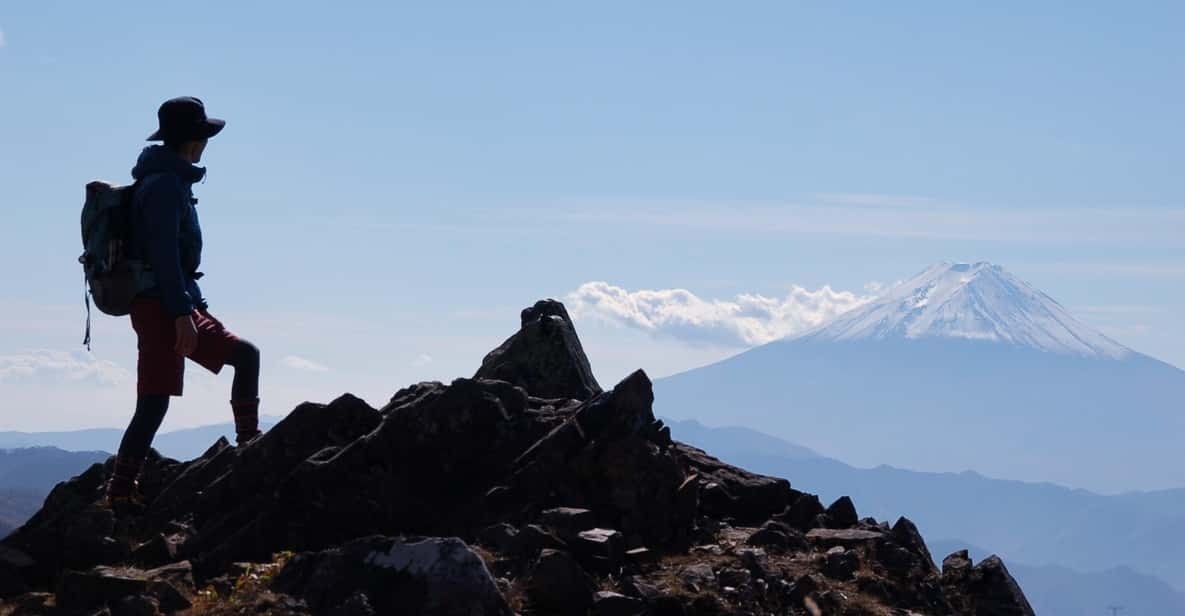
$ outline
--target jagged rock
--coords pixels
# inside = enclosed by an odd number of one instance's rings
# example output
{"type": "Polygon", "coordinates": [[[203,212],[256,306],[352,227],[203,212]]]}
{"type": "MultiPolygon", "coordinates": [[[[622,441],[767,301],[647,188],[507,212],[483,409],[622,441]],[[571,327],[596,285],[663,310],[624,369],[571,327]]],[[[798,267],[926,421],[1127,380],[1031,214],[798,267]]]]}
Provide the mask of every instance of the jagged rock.
{"type": "Polygon", "coordinates": [[[856,509],[851,499],[847,496],[842,496],[826,509],[825,514],[826,514],[829,527],[839,529],[850,528],[856,525],[859,521],[856,509]]]}
{"type": "Polygon", "coordinates": [[[143,542],[134,549],[131,554],[133,561],[142,566],[153,567],[176,561],[181,548],[189,537],[181,533],[174,533],[167,535],[163,533],[158,533],[147,541],[143,542]]]}
{"type": "Polygon", "coordinates": [[[805,535],[800,531],[784,523],[772,519],[767,521],[747,539],[747,544],[755,546],[762,546],[784,550],[797,550],[804,549],[807,545],[805,535]]]}
{"type": "Polygon", "coordinates": [[[659,561],[659,555],[645,546],[626,550],[624,557],[626,563],[636,565],[650,564],[659,561]]]}
{"type": "Polygon", "coordinates": [[[615,573],[619,571],[624,561],[624,536],[616,530],[597,528],[579,532],[571,543],[573,551],[587,568],[602,573],[615,573]]]}
{"type": "Polygon", "coordinates": [[[544,300],[522,311],[520,330],[485,357],[474,378],[506,381],[520,386],[534,395],[546,398],[567,398],[586,400],[602,392],[594,376],[572,321],[563,305],[555,300],[544,300]]]}
{"type": "Polygon", "coordinates": [[[779,514],[775,518],[801,531],[806,532],[816,527],[815,522],[825,511],[817,496],[810,494],[802,494],[795,499],[789,507],[779,514]]]}
{"type": "Polygon", "coordinates": [[[856,570],[859,566],[859,558],[854,550],[848,550],[842,547],[838,546],[828,550],[825,557],[823,573],[829,577],[839,580],[849,580],[853,578],[856,570]]]}
{"type": "Polygon", "coordinates": [[[0,614],[7,616],[56,616],[57,611],[54,605],[54,595],[50,593],[25,593],[0,602],[0,614]]]}
{"type": "Polygon", "coordinates": [[[85,571],[68,571],[60,578],[55,595],[57,606],[69,613],[114,604],[128,596],[150,595],[157,601],[160,609],[169,612],[190,608],[191,604],[187,596],[192,590],[192,576],[188,563],[184,562],[162,568],[146,571],[126,567],[122,568],[102,566],[97,566],[85,571]]]}
{"type": "Polygon", "coordinates": [[[595,616],[635,616],[642,613],[645,609],[645,603],[639,599],[608,591],[600,591],[595,593],[591,613],[595,616]]]}
{"type": "Polygon", "coordinates": [[[882,539],[886,536],[880,532],[856,529],[815,529],[806,534],[808,541],[830,548],[835,546],[852,547],[882,539]]]}
{"type": "Polygon", "coordinates": [[[681,506],[678,491],[684,480],[684,472],[675,458],[650,440],[648,430],[654,423],[652,383],[640,370],[626,378],[613,389],[580,406],[570,419],[536,442],[516,460],[510,484],[518,502],[532,503],[539,507],[576,506],[596,511],[600,521],[622,532],[635,544],[664,545],[675,543],[690,534],[694,513],[681,506]]]}
{"type": "Polygon", "coordinates": [[[651,602],[661,594],[657,587],[640,576],[626,576],[620,583],[620,588],[626,595],[643,600],[645,602],[651,602]]]}
{"type": "Polygon", "coordinates": [[[125,597],[117,601],[111,608],[111,612],[112,616],[156,616],[160,614],[160,604],[157,599],[149,595],[135,595],[125,597]]]}
{"type": "Polygon", "coordinates": [[[478,539],[481,544],[503,553],[510,553],[514,551],[518,541],[519,531],[510,524],[504,522],[500,522],[484,529],[480,532],[478,539]]]}
{"type": "Polygon", "coordinates": [[[723,587],[729,587],[738,588],[747,586],[752,580],[752,573],[746,569],[730,568],[723,568],[717,575],[718,582],[723,587]]]}
{"type": "Polygon", "coordinates": [[[557,535],[540,525],[534,524],[529,524],[518,533],[517,540],[512,551],[516,555],[533,558],[542,551],[547,549],[562,550],[568,547],[564,540],[560,539],[557,535]]]}
{"type": "Polygon", "coordinates": [[[544,613],[582,614],[592,604],[595,587],[593,581],[574,559],[567,552],[556,550],[544,550],[528,574],[527,594],[532,605],[542,609],[552,611],[544,613]]]}
{"type": "Polygon", "coordinates": [[[425,616],[458,616],[477,613],[495,616],[513,614],[483,561],[463,542],[455,538],[407,539],[373,536],[347,542],[340,547],[319,552],[306,552],[294,556],[278,574],[272,584],[274,590],[303,598],[314,612],[323,613],[336,609],[352,601],[356,593],[363,592],[377,613],[413,613],[425,616]]]}
{"type": "Polygon", "coordinates": [[[973,567],[965,549],[948,556],[943,562],[942,585],[947,599],[960,613],[976,616],[1034,616],[1034,611],[1016,582],[1000,559],[993,554],[973,567]]]}
{"type": "Polygon", "coordinates": [[[544,524],[566,540],[575,537],[577,533],[594,528],[596,524],[595,516],[591,510],[571,507],[559,507],[543,511],[541,517],[544,524]]]}
{"type": "Polygon", "coordinates": [[[770,568],[769,560],[765,551],[759,548],[749,548],[739,550],[737,554],[742,565],[750,572],[753,577],[764,580],[772,579],[774,575],[770,568]]]}
{"type": "Polygon", "coordinates": [[[677,442],[673,448],[689,474],[695,474],[699,478],[701,510],[708,515],[719,518],[731,518],[740,523],[759,523],[786,508],[793,494],[788,480],[755,474],[722,462],[699,449],[677,442]]]}
{"type": "Polygon", "coordinates": [[[907,518],[902,517],[892,528],[888,538],[892,540],[877,547],[877,558],[891,575],[899,577],[910,577],[917,581],[936,575],[937,571],[930,553],[916,526],[907,518]]]}

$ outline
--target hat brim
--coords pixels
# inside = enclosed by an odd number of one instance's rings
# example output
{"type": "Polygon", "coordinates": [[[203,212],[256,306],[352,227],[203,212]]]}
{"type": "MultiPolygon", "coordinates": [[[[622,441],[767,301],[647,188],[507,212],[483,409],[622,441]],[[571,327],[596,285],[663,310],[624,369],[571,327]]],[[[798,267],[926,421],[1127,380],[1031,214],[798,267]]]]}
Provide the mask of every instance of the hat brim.
{"type": "MultiPolygon", "coordinates": [[[[225,120],[214,118],[208,118],[202,126],[196,131],[197,135],[192,139],[209,139],[220,133],[225,126],[225,120]]],[[[147,138],[147,141],[165,141],[168,136],[163,129],[158,129],[147,138]]]]}

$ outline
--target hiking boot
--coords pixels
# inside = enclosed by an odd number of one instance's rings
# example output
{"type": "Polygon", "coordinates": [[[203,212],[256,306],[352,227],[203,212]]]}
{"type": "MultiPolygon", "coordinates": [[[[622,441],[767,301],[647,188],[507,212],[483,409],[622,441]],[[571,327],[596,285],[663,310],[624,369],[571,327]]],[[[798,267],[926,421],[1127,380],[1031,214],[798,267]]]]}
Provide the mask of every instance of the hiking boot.
{"type": "Polygon", "coordinates": [[[259,398],[235,400],[230,401],[234,418],[236,434],[236,446],[244,446],[262,433],[258,426],[258,418],[259,398]]]}
{"type": "Polygon", "coordinates": [[[113,508],[125,508],[129,507],[142,508],[145,502],[139,491],[137,479],[144,462],[143,458],[136,459],[117,455],[114,464],[112,474],[108,482],[104,501],[107,506],[113,508]]]}

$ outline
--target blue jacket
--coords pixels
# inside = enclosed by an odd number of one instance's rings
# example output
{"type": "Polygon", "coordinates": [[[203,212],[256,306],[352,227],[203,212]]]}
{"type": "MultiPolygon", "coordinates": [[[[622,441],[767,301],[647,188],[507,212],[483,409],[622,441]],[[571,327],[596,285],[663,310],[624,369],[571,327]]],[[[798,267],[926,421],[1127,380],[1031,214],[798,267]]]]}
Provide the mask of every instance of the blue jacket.
{"type": "Polygon", "coordinates": [[[155,145],[144,148],[131,174],[139,183],[133,198],[130,226],[130,257],[148,265],[151,274],[141,286],[139,296],[159,298],[166,312],[173,318],[189,314],[196,308],[204,309],[206,305],[197,282],[202,275],[197,271],[201,261],[202,237],[191,185],[205,177],[205,168],[195,166],[164,146],[155,145]]]}

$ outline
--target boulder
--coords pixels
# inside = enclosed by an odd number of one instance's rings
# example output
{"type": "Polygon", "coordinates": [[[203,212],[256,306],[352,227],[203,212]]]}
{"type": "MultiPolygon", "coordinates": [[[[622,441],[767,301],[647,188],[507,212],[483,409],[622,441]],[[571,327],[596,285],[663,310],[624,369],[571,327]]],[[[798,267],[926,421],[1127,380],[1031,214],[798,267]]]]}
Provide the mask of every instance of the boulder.
{"type": "Polygon", "coordinates": [[[938,571],[919,531],[909,519],[902,517],[891,529],[887,541],[877,546],[876,557],[891,576],[909,578],[916,582],[937,575],[938,571]]]}
{"type": "Polygon", "coordinates": [[[483,545],[498,552],[505,554],[511,554],[517,545],[519,532],[515,527],[508,523],[500,522],[487,527],[480,532],[478,536],[478,541],[483,545]]]}
{"type": "Polygon", "coordinates": [[[740,524],[758,524],[786,508],[794,493],[788,480],[755,474],[725,463],[694,447],[676,442],[672,447],[688,475],[697,475],[700,488],[699,492],[700,508],[705,514],[717,518],[729,518],[740,524]]]}
{"type": "Polygon", "coordinates": [[[1034,611],[1016,582],[998,556],[992,555],[971,568],[969,554],[964,550],[948,556],[943,562],[942,587],[949,603],[962,613],[977,616],[1034,616],[1034,611]]]}
{"type": "Polygon", "coordinates": [[[595,514],[587,509],[571,507],[558,507],[542,511],[541,518],[544,524],[566,540],[576,536],[579,532],[594,528],[596,524],[595,514]]]}
{"type": "Polygon", "coordinates": [[[642,613],[645,609],[645,603],[639,599],[608,591],[595,592],[591,612],[595,616],[635,616],[642,613]]]}
{"type": "Polygon", "coordinates": [[[57,606],[68,612],[84,610],[114,605],[128,597],[143,595],[152,597],[161,610],[168,612],[186,609],[191,606],[189,597],[193,590],[192,573],[188,561],[166,567],[145,571],[129,567],[96,566],[86,571],[66,571],[59,580],[55,596],[57,606]]]}
{"type": "Polygon", "coordinates": [[[563,304],[554,300],[543,300],[522,311],[520,330],[486,356],[474,378],[506,381],[522,387],[533,395],[543,398],[568,398],[580,400],[590,399],[602,391],[594,376],[572,321],[563,304]]]}
{"type": "Polygon", "coordinates": [[[839,529],[855,527],[859,520],[856,509],[850,497],[843,496],[838,499],[826,509],[825,513],[827,517],[829,527],[839,529]]]}
{"type": "Polygon", "coordinates": [[[805,535],[800,531],[782,522],[772,519],[765,522],[759,529],[749,536],[746,542],[748,545],[761,546],[782,550],[801,550],[807,547],[805,535]]]}
{"type": "Polygon", "coordinates": [[[873,531],[857,529],[814,529],[807,533],[806,537],[809,542],[829,548],[837,546],[848,547],[855,547],[870,544],[885,537],[884,533],[873,531]]]}
{"type": "Polygon", "coordinates": [[[823,572],[826,576],[838,580],[851,580],[859,566],[859,557],[855,550],[850,550],[837,546],[828,550],[825,556],[823,572]]]}
{"type": "Polygon", "coordinates": [[[631,544],[670,545],[684,541],[693,529],[695,511],[687,509],[688,495],[679,491],[685,480],[685,474],[676,457],[653,442],[652,384],[644,372],[638,371],[627,377],[613,389],[581,405],[568,420],[537,441],[514,462],[508,490],[514,495],[513,503],[529,503],[541,509],[563,506],[585,508],[596,512],[598,521],[623,533],[631,544]]]}
{"type": "Polygon", "coordinates": [[[483,561],[461,540],[454,538],[401,538],[373,536],[350,541],[339,547],[319,552],[305,552],[291,558],[272,582],[272,590],[303,598],[314,613],[325,613],[357,603],[356,594],[363,593],[376,613],[413,613],[425,616],[460,616],[478,613],[493,616],[511,616],[512,612],[483,561]]]}
{"type": "Polygon", "coordinates": [[[582,614],[593,603],[595,587],[594,582],[572,556],[566,552],[557,550],[544,550],[528,572],[527,593],[531,605],[547,613],[582,614]]]}
{"type": "Polygon", "coordinates": [[[624,537],[620,532],[610,529],[597,528],[579,532],[570,543],[575,554],[588,569],[604,574],[613,574],[620,570],[624,562],[624,537]]]}
{"type": "Polygon", "coordinates": [[[816,527],[816,521],[825,511],[817,496],[810,494],[801,494],[783,511],[774,518],[801,531],[806,532],[816,527]]]}

